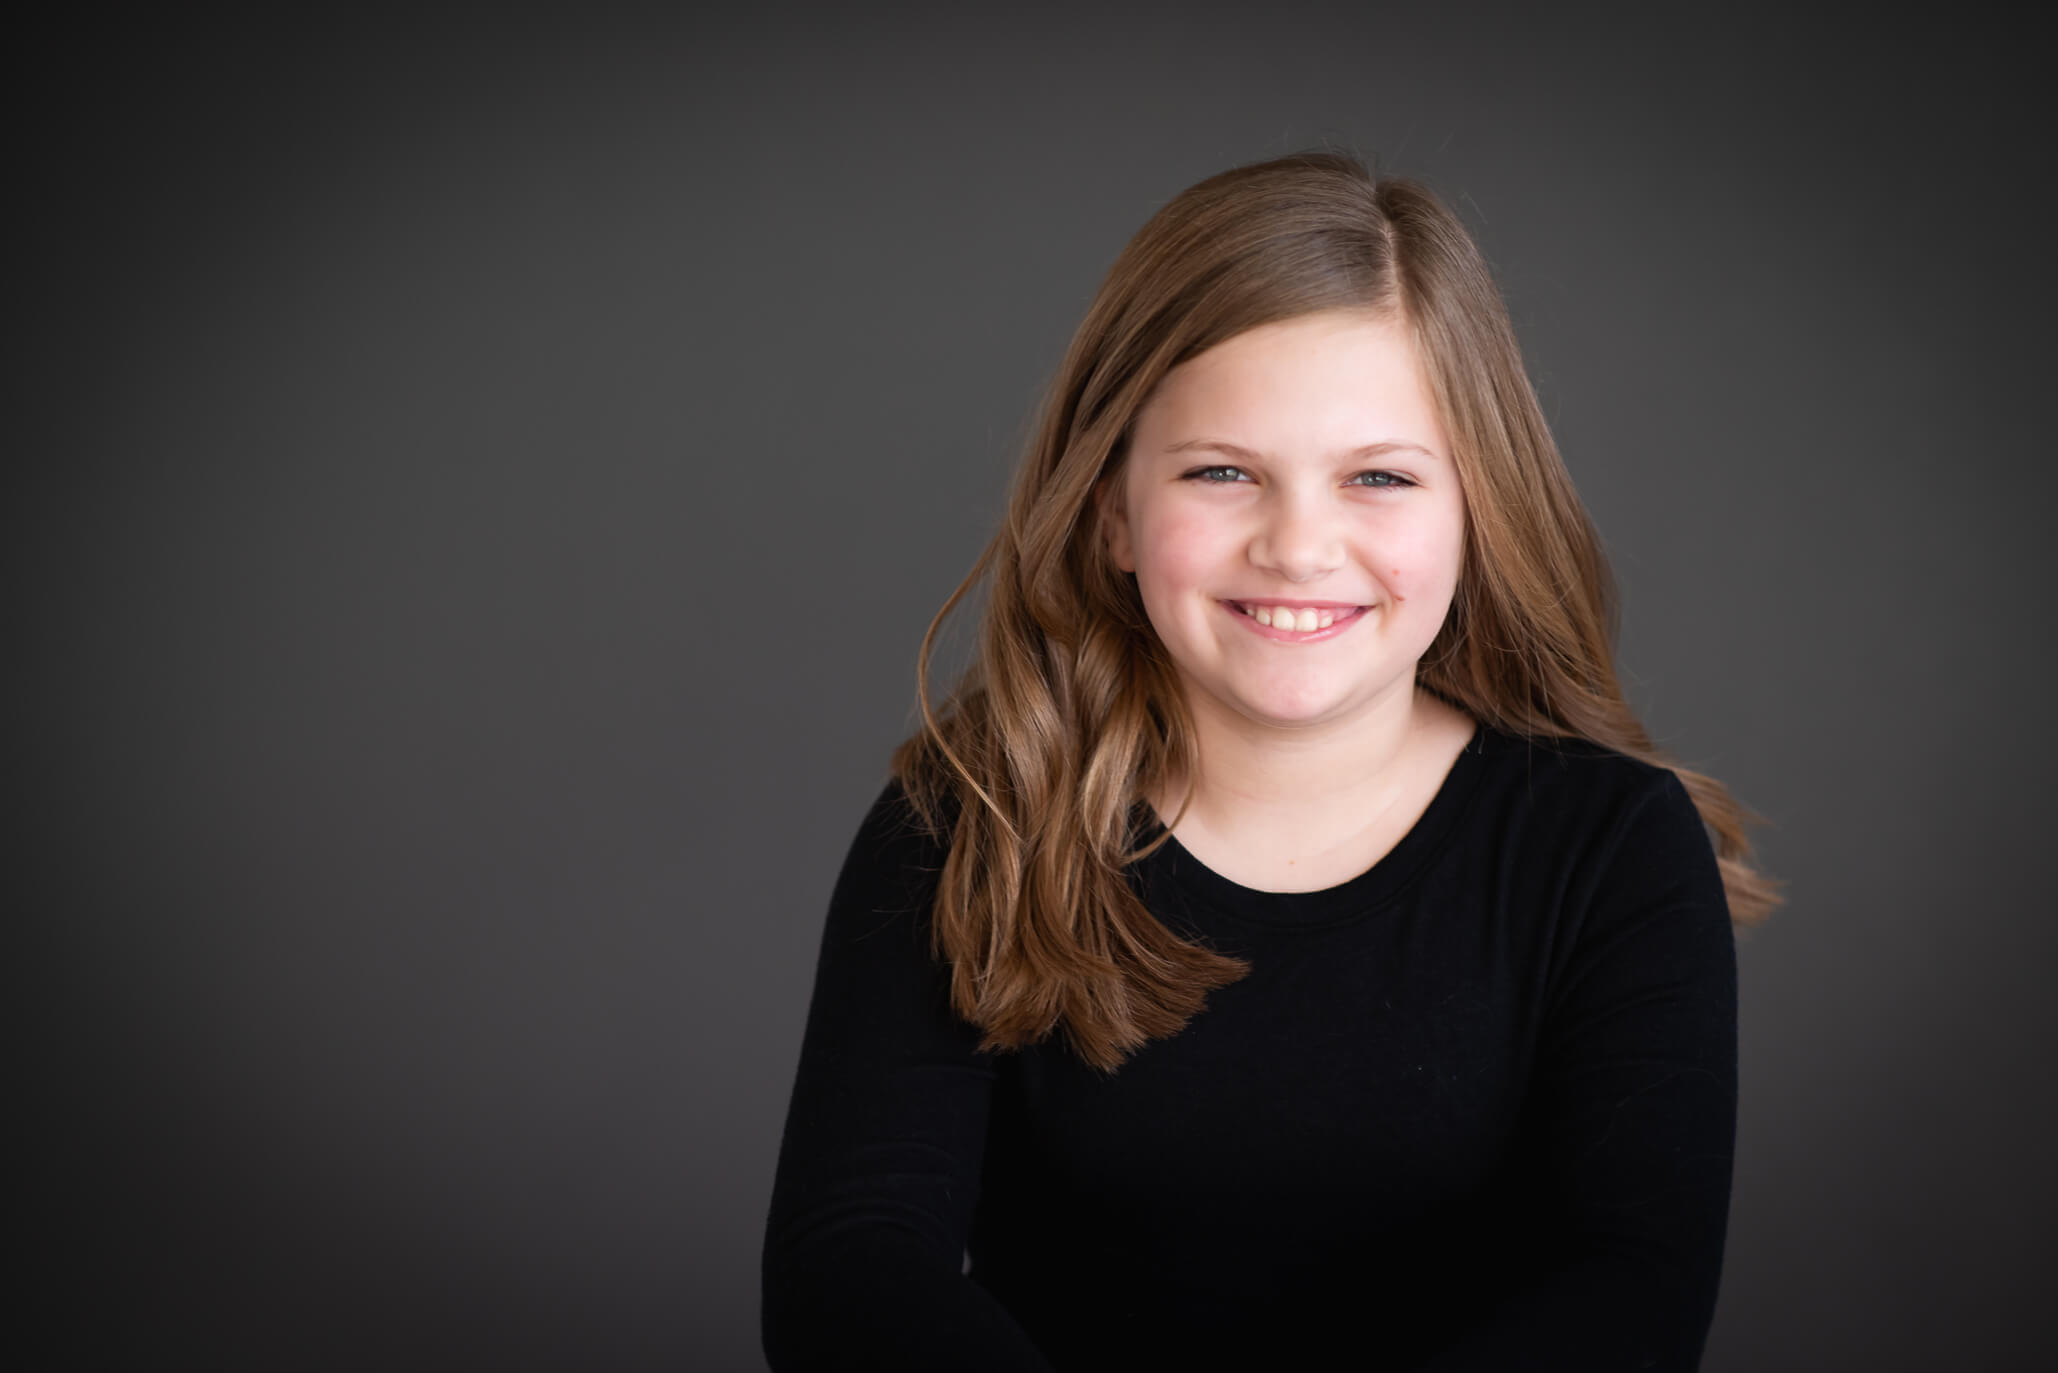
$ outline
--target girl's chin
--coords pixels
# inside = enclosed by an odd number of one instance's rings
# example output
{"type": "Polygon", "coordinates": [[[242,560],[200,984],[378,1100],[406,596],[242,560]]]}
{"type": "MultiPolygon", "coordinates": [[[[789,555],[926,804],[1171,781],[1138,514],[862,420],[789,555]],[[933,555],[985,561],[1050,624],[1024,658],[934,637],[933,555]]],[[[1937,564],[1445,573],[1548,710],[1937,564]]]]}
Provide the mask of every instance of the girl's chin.
{"type": "Polygon", "coordinates": [[[1296,708],[1279,707],[1244,711],[1245,715],[1255,723],[1278,729],[1309,729],[1333,723],[1348,717],[1349,712],[1340,706],[1296,708]]]}
{"type": "Polygon", "coordinates": [[[1224,693],[1216,698],[1236,715],[1252,724],[1281,729],[1303,729],[1329,723],[1350,716],[1353,702],[1350,698],[1331,695],[1255,695],[1243,693],[1224,693]]]}
{"type": "Polygon", "coordinates": [[[1396,690],[1412,699],[1412,676],[1376,688],[1362,681],[1289,684],[1236,683],[1219,679],[1203,684],[1187,678],[1188,700],[1207,703],[1211,713],[1226,714],[1254,725],[1285,730],[1299,730],[1347,721],[1374,710],[1396,690]]]}

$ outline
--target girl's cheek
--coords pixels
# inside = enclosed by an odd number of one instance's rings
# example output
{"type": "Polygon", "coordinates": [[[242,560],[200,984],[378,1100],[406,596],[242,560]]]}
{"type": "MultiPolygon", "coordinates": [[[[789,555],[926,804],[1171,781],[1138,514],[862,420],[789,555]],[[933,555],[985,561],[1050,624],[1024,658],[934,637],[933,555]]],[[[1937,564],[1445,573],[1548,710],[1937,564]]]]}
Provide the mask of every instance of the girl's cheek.
{"type": "Polygon", "coordinates": [[[1183,576],[1196,573],[1218,561],[1222,554],[1224,531],[1212,522],[1190,516],[1168,516],[1153,523],[1146,531],[1146,541],[1150,558],[1169,576],[1183,576]]]}
{"type": "Polygon", "coordinates": [[[1438,591],[1455,581],[1462,549],[1462,539],[1442,530],[1421,530],[1409,532],[1391,531],[1366,553],[1367,564],[1376,569],[1381,581],[1397,599],[1408,599],[1438,591]]]}

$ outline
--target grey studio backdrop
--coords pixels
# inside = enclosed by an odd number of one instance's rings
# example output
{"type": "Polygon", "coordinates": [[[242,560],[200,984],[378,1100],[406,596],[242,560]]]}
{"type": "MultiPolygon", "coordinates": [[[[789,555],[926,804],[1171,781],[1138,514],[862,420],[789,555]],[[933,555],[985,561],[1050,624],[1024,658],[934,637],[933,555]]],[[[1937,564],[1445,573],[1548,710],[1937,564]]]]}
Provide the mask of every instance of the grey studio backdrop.
{"type": "Polygon", "coordinates": [[[72,32],[18,50],[21,257],[7,548],[15,599],[17,928],[28,930],[31,1204],[51,1210],[29,1303],[59,1367],[757,1369],[757,1250],[830,884],[910,713],[918,638],[991,531],[1028,417],[1095,285],[1130,232],[1182,185],[1238,162],[1326,143],[1430,181],[1462,212],[1499,271],[1548,413],[1623,581],[1626,682],[1661,743],[1771,817],[1761,845],[1791,904],[1741,943],[1743,1098],[1729,1259],[1708,1369],[2025,1369],[2058,1343],[2050,850],[2051,182],[2031,45],[1971,6],[1927,24],[1693,8],[1279,6],[741,13],[72,32]]]}

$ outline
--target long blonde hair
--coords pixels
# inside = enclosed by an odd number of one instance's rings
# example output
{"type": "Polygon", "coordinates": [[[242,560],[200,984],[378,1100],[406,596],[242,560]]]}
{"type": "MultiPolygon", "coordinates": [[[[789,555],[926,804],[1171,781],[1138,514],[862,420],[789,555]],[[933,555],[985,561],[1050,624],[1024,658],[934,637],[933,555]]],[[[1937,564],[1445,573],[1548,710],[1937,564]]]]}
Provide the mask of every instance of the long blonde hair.
{"type": "Polygon", "coordinates": [[[1020,467],[1002,526],[926,632],[916,666],[923,727],[896,749],[890,765],[922,823],[949,843],[932,914],[932,949],[950,965],[953,1009],[981,1029],[986,1050],[1017,1050],[1060,1031],[1079,1059],[1110,1072],[1144,1042],[1178,1032],[1212,991],[1247,974],[1248,963],[1178,939],[1145,908],[1121,870],[1159,842],[1136,852],[1138,803],[1195,768],[1198,745],[1172,663],[1148,621],[1133,579],[1114,566],[1095,515],[1094,488],[1120,466],[1136,413],[1172,367],[1258,325],[1337,308],[1380,311],[1411,330],[1457,462],[1467,507],[1464,564],[1446,620],[1418,667],[1419,684],[1490,726],[1527,737],[1582,739],[1676,771],[1712,834],[1733,920],[1756,924],[1779,902],[1778,883],[1754,868],[1745,826],[1757,821],[1716,781],[1661,757],[1622,695],[1613,660],[1618,604],[1603,552],[1543,418],[1492,275],[1460,221],[1419,184],[1375,177],[1351,157],[1319,151],[1219,173],[1173,198],[1136,234],[1109,272],[1069,348],[1020,467]],[[930,655],[939,627],[983,577],[992,579],[976,655],[942,708],[931,705],[930,655]]]}

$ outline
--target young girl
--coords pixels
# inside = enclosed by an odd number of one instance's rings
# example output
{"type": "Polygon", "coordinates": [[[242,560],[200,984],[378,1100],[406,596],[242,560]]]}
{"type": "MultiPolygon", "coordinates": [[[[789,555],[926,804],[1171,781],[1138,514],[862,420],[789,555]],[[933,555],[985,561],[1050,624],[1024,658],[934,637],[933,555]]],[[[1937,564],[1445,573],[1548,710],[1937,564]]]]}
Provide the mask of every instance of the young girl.
{"type": "Polygon", "coordinates": [[[1718,1293],[1737,1103],[1733,921],[1756,922],[1778,898],[1751,864],[1743,811],[1714,780],[1664,762],[1622,697],[1612,660],[1613,593],[1602,551],[1546,428],[1491,275],[1459,222],[1421,187],[1314,153],[1235,170],[1194,185],[1153,217],[1116,262],[1069,350],[999,533],[937,622],[985,575],[991,591],[977,659],[940,709],[927,688],[933,623],[918,662],[925,727],[900,747],[832,895],[763,1251],[763,1337],[774,1369],[1692,1369],[1718,1293]]]}

